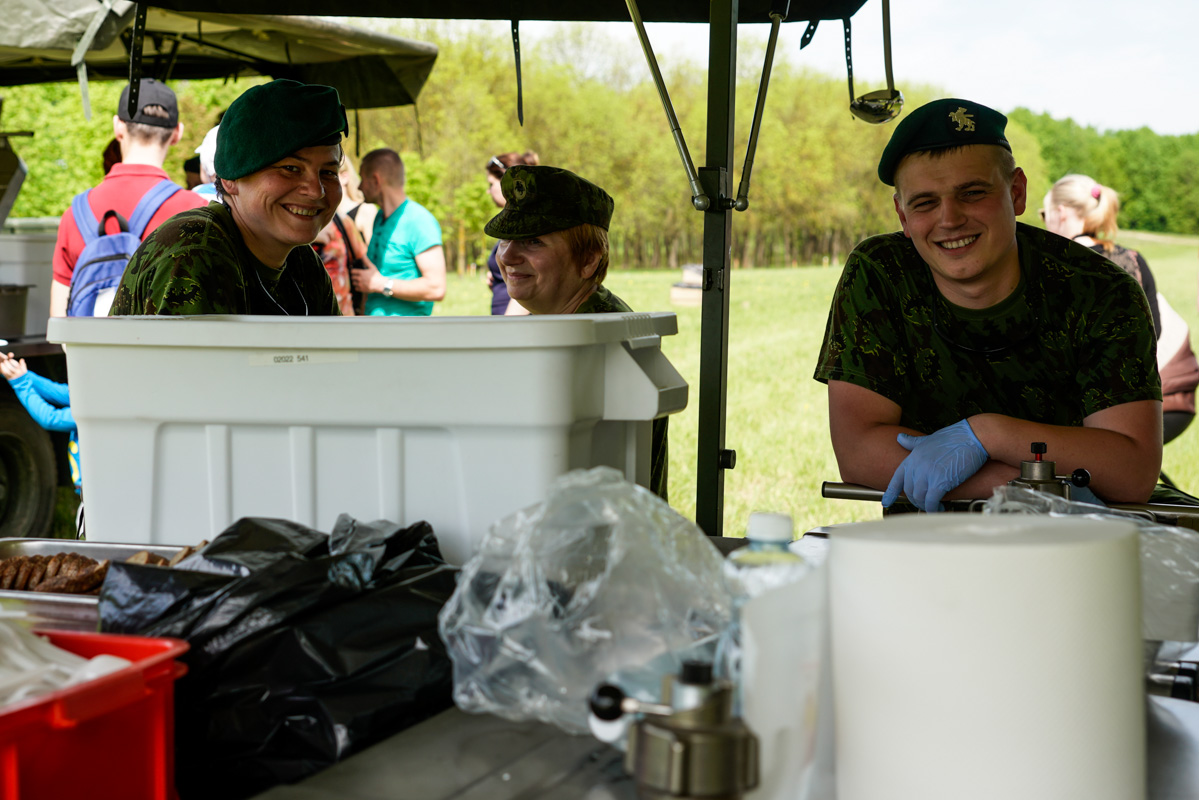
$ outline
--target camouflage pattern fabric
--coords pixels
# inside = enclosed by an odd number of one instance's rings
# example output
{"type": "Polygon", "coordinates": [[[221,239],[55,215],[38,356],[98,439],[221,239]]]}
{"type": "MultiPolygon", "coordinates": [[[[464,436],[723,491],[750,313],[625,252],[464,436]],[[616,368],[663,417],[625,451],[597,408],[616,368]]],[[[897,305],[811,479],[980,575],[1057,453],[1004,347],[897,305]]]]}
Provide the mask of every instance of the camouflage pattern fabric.
{"type": "MultiPolygon", "coordinates": [[[[663,417],[652,421],[651,442],[651,468],[650,489],[665,501],[668,501],[667,493],[668,473],[668,417],[663,417]]],[[[618,313],[632,312],[631,308],[620,298],[601,285],[583,303],[575,313],[579,314],[618,313]]]]}
{"type": "Polygon", "coordinates": [[[897,403],[903,409],[900,424],[927,434],[977,413],[992,412],[1048,424],[1079,426],[1087,415],[1121,403],[1162,398],[1155,356],[1155,338],[1144,293],[1130,275],[1087,248],[1045,231],[1018,223],[1017,234],[1022,277],[1015,293],[994,307],[977,311],[953,306],[938,293],[929,270],[910,241],[900,232],[869,238],[850,254],[832,301],[824,341],[814,376],[818,381],[840,380],[867,388],[897,403]]]}
{"type": "Polygon", "coordinates": [[[294,315],[341,315],[330,279],[319,257],[310,246],[294,247],[282,269],[272,269],[256,259],[245,244],[228,208],[217,202],[173,216],[153,232],[132,255],[118,288],[109,315],[196,315],[219,314],[294,315]]]}
{"type": "Polygon", "coordinates": [[[634,311],[624,301],[606,288],[600,285],[581,305],[574,313],[582,314],[603,313],[626,313],[634,311]]]}

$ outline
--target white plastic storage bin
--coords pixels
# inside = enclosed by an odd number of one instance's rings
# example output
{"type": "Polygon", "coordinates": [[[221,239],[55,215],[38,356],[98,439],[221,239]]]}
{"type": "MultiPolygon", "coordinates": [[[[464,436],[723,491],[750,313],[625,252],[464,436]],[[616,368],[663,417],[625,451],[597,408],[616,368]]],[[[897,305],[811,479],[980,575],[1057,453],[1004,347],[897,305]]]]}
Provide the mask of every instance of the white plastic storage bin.
{"type": "Polygon", "coordinates": [[[56,233],[20,233],[16,234],[0,234],[0,284],[26,285],[31,287],[26,297],[26,310],[23,336],[39,336],[46,333],[53,268],[52,264],[56,233]]]}
{"type": "Polygon", "coordinates": [[[650,420],[685,408],[688,386],[660,351],[660,337],[678,332],[674,313],[507,318],[287,318],[254,316],[53,318],[47,338],[65,345],[73,415],[78,422],[88,537],[97,541],[194,545],[244,516],[276,516],[328,531],[342,511],[364,520],[429,521],[448,560],[461,564],[494,520],[544,498],[550,480],[571,469],[606,464],[645,486],[649,480],[650,420]]]}

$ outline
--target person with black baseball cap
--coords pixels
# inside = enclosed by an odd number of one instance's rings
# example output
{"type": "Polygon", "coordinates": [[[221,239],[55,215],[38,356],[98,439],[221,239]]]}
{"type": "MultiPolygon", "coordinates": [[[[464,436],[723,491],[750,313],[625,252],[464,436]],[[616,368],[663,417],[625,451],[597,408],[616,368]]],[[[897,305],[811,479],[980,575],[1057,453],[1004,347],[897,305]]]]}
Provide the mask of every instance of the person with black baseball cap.
{"type": "MultiPolygon", "coordinates": [[[[100,184],[87,192],[84,202],[97,222],[103,219],[106,232],[111,234],[120,231],[118,218],[107,213],[113,211],[128,223],[140,200],[163,183],[172,183],[163,166],[170,149],[178,143],[184,131],[175,94],[168,86],[154,79],[141,79],[137,111],[131,117],[128,110],[130,87],[125,86],[113,119],[114,138],[119,147],[119,158],[100,184]]],[[[53,260],[53,276],[50,295],[50,316],[66,316],[77,262],[87,243],[78,225],[77,216],[69,207],[61,217],[53,260]]],[[[193,193],[180,190],[166,197],[152,214],[142,233],[143,239],[174,214],[204,205],[206,201],[193,193]]]]}
{"type": "MultiPolygon", "coordinates": [[[[632,312],[627,303],[603,286],[609,264],[609,229],[614,210],[614,200],[604,189],[568,170],[550,166],[514,165],[506,168],[499,183],[505,202],[501,210],[485,225],[486,234],[499,240],[496,259],[511,298],[533,314],[590,314],[632,312]]],[[[667,500],[668,456],[668,417],[662,417],[652,422],[649,489],[667,500]]]]}
{"type": "Polygon", "coordinates": [[[278,315],[340,315],[327,270],[310,245],[330,221],[343,195],[338,173],[343,154],[341,140],[348,129],[345,110],[335,88],[282,79],[250,88],[233,102],[219,124],[214,161],[219,202],[175,216],[146,239],[130,260],[109,315],[273,314],[278,315]]]}
{"type": "Polygon", "coordinates": [[[894,188],[894,204],[902,231],[866,239],[851,252],[834,296],[814,378],[828,384],[830,432],[842,479],[882,490],[885,508],[903,495],[921,511],[938,511],[943,499],[985,498],[1017,475],[1034,442],[1044,442],[1059,474],[1085,467],[1091,475],[1090,487],[1075,494],[1096,502],[1142,503],[1153,494],[1161,466],[1161,389],[1156,367],[1154,334],[1144,294],[1131,276],[1087,248],[1016,220],[1027,205],[1027,179],[1014,160],[1003,114],[973,101],[947,97],[917,108],[899,123],[878,164],[879,180],[894,188]]]}

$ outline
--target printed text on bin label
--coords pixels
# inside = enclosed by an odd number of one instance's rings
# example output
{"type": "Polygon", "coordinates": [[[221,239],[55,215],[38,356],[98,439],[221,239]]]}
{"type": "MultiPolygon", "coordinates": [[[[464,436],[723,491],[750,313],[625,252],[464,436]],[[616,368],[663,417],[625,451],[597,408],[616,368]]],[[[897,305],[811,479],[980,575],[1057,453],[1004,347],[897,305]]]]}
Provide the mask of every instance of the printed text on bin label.
{"type": "Polygon", "coordinates": [[[253,353],[249,355],[249,366],[300,366],[316,364],[349,363],[354,363],[358,361],[358,351],[330,351],[322,350],[305,352],[299,351],[277,351],[253,353]]]}

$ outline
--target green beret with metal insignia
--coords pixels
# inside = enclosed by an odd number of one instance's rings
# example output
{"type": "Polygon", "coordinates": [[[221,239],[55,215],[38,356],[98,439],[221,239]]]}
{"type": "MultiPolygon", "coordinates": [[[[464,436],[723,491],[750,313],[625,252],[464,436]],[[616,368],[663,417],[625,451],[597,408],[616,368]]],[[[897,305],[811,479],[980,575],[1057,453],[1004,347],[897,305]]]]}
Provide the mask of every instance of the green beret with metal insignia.
{"type": "Polygon", "coordinates": [[[548,166],[529,166],[517,165],[506,169],[501,181],[501,189],[507,205],[485,225],[485,234],[498,239],[526,239],[588,223],[608,230],[615,202],[603,189],[567,170],[548,166]]]}
{"type": "Polygon", "coordinates": [[[308,147],[340,144],[342,133],[348,132],[346,111],[333,87],[279,79],[266,84],[251,87],[233,102],[223,117],[218,131],[214,165],[217,175],[223,179],[236,180],[264,168],[297,151],[308,147]]]}
{"type": "Polygon", "coordinates": [[[914,110],[898,124],[882,155],[878,167],[878,175],[882,183],[893,186],[896,168],[905,156],[914,152],[937,150],[976,144],[998,145],[1010,151],[1011,147],[1004,135],[1007,119],[1002,113],[972,101],[952,98],[933,101],[914,110]]]}

